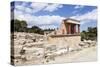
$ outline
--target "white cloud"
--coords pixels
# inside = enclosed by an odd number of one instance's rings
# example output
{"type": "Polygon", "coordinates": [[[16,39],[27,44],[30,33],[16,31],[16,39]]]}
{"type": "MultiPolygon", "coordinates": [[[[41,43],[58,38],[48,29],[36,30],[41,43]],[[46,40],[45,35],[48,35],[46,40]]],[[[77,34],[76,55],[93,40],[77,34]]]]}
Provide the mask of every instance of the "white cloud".
{"type": "Polygon", "coordinates": [[[71,13],[75,14],[81,10],[81,9],[85,7],[86,6],[81,5],[77,5],[73,7],[75,8],[73,9],[77,9],[71,13]]]}
{"type": "Polygon", "coordinates": [[[37,12],[43,9],[47,6],[49,5],[46,3],[32,3],[31,6],[33,9],[33,13],[37,12]]]}
{"type": "Polygon", "coordinates": [[[56,4],[52,4],[50,5],[49,5],[43,10],[47,11],[52,12],[58,9],[58,8],[62,8],[63,6],[64,5],[56,4]]]}
{"type": "Polygon", "coordinates": [[[21,11],[24,12],[28,13],[32,13],[33,9],[30,8],[23,5],[16,5],[14,10],[20,11],[21,13],[21,11]]]}
{"type": "Polygon", "coordinates": [[[31,3],[30,5],[26,6],[28,4],[26,3],[23,4],[23,3],[19,5],[15,5],[15,9],[29,13],[35,13],[41,11],[41,10],[44,11],[52,12],[58,9],[63,7],[63,5],[55,4],[41,3],[31,3]]]}
{"type": "Polygon", "coordinates": [[[47,24],[47,25],[40,26],[41,29],[57,29],[58,27],[57,26],[52,24],[50,25],[47,24]]]}
{"type": "Polygon", "coordinates": [[[74,7],[75,9],[84,8],[84,6],[82,5],[78,5],[74,7]]]}
{"type": "Polygon", "coordinates": [[[71,16],[73,17],[70,17],[81,21],[81,24],[88,23],[86,22],[96,21],[97,19],[97,9],[95,9],[82,15],[71,16]]]}
{"type": "Polygon", "coordinates": [[[41,10],[46,11],[52,12],[58,9],[58,8],[62,8],[64,6],[59,4],[54,4],[42,3],[32,3],[31,6],[32,7],[34,12],[37,12],[41,10]]]}
{"type": "Polygon", "coordinates": [[[65,18],[58,15],[54,15],[50,16],[51,15],[38,16],[34,16],[30,14],[25,14],[19,11],[16,11],[15,9],[15,16],[14,14],[15,18],[15,19],[24,20],[27,22],[29,28],[30,27],[34,25],[44,25],[40,27],[42,28],[46,28],[51,27],[49,28],[54,28],[57,27],[53,24],[59,24],[62,20],[63,19],[65,18]],[[48,26],[49,25],[51,26],[48,26]]]}
{"type": "Polygon", "coordinates": [[[14,19],[19,18],[20,19],[19,15],[20,16],[24,14],[23,13],[22,11],[17,11],[19,10],[14,9],[14,19]]]}
{"type": "Polygon", "coordinates": [[[22,5],[15,5],[15,9],[24,11],[26,7],[25,7],[22,5]]]}
{"type": "Polygon", "coordinates": [[[29,8],[25,8],[25,12],[30,13],[32,13],[33,9],[29,8]]]}

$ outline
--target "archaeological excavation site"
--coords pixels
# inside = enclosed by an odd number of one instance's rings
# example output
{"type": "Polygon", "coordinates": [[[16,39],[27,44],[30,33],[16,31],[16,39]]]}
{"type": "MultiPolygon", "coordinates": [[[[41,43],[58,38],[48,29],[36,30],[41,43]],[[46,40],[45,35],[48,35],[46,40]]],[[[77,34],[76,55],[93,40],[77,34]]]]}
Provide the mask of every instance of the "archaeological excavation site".
{"type": "MultiPolygon", "coordinates": [[[[45,64],[65,63],[80,62],[87,62],[96,61],[97,59],[97,29],[96,22],[90,23],[93,21],[89,22],[90,18],[90,16],[89,16],[89,20],[87,20],[87,15],[83,12],[85,15],[83,15],[75,18],[74,19],[71,11],[77,9],[79,8],[79,6],[75,8],[72,8],[76,6],[78,5],[55,4],[48,3],[47,4],[49,5],[47,5],[44,3],[40,3],[24,2],[17,1],[11,3],[11,43],[11,65],[19,66],[20,65],[45,64]],[[52,7],[55,5],[56,9],[55,12],[53,7],[52,10],[49,10],[50,7],[47,6],[53,6],[52,7]],[[24,8],[22,11],[22,5],[24,8]],[[31,9],[29,10],[25,8],[27,8],[31,9]],[[40,4],[41,7],[39,7],[39,4],[40,4]],[[67,7],[69,10],[66,10],[67,7]],[[62,13],[63,11],[64,13],[63,15],[62,13]],[[82,20],[79,18],[83,18],[82,20]],[[57,7],[56,6],[59,6],[59,8],[57,7]],[[71,15],[72,17],[68,16],[71,15]],[[25,4],[23,5],[22,3],[23,3],[25,4]],[[84,16],[86,17],[84,18],[83,16],[84,16]],[[35,7],[37,7],[38,5],[38,8],[35,7]],[[55,13],[52,12],[54,11],[55,13]],[[64,17],[67,16],[69,17],[64,17]],[[69,8],[70,6],[71,8],[69,8]],[[67,13],[65,12],[67,11],[67,13]],[[59,13],[60,11],[61,13],[59,13]],[[46,5],[43,5],[44,4],[46,5]],[[32,12],[31,10],[32,9],[32,12]],[[23,12],[20,12],[21,11],[23,12]],[[83,21],[84,20],[86,21],[83,21]]],[[[92,10],[96,10],[96,7],[94,6],[83,6],[89,8],[92,10]]],[[[91,15],[93,13],[91,10],[91,15]]],[[[85,8],[82,10],[86,10],[85,8]]],[[[90,15],[90,13],[88,14],[89,15],[90,15]]],[[[88,13],[88,11],[86,12],[88,13]]],[[[76,16],[75,14],[74,16],[76,16]]]]}
{"type": "MultiPolygon", "coordinates": [[[[91,52],[87,50],[92,50],[92,51],[96,50],[96,43],[98,42],[94,41],[88,40],[81,41],[80,30],[80,22],[72,19],[66,19],[62,21],[61,27],[57,30],[50,32],[48,31],[44,32],[44,35],[42,35],[34,33],[19,32],[15,32],[11,34],[11,63],[17,65],[35,64],[40,64],[57,63],[70,62],[87,61],[91,61],[89,60],[93,61],[97,59],[89,56],[91,56],[91,53],[88,57],[87,54],[87,52],[91,52]],[[80,56],[83,55],[82,57],[80,56]],[[91,59],[92,58],[94,59],[91,59]]],[[[93,55],[95,58],[96,53],[94,51],[95,54],[93,55]]]]}

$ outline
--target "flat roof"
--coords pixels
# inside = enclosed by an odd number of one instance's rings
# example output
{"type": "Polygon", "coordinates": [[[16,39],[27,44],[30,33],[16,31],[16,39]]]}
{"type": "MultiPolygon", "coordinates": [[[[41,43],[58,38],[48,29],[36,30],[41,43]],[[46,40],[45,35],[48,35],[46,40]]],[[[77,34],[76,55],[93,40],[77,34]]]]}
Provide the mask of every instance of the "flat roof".
{"type": "Polygon", "coordinates": [[[66,21],[64,22],[76,24],[80,24],[80,21],[75,19],[69,18],[63,20],[66,21]]]}
{"type": "Polygon", "coordinates": [[[69,18],[63,20],[71,20],[79,22],[81,21],[75,19],[69,18]]]}

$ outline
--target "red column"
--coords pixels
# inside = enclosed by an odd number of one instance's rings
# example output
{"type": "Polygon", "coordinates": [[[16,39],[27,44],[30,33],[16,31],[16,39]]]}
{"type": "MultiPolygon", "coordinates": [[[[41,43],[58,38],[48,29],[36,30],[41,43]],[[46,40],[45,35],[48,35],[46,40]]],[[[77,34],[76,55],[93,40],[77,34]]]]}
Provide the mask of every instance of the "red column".
{"type": "Polygon", "coordinates": [[[65,32],[63,28],[62,33],[63,35],[65,32]]]}
{"type": "Polygon", "coordinates": [[[68,24],[68,34],[70,34],[71,30],[70,24],[68,24]]]}
{"type": "Polygon", "coordinates": [[[76,33],[76,23],[74,26],[74,33],[76,33]]]}
{"type": "Polygon", "coordinates": [[[80,33],[80,25],[78,25],[78,33],[80,33]]]}

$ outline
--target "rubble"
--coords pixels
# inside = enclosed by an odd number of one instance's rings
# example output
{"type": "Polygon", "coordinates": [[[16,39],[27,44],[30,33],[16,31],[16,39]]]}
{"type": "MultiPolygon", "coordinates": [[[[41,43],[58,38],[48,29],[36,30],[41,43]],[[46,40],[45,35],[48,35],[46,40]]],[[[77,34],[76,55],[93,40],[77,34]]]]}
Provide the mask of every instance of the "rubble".
{"type": "Polygon", "coordinates": [[[85,48],[89,47],[94,46],[96,45],[96,41],[87,40],[81,41],[78,45],[78,47],[81,47],[76,49],[75,48],[68,46],[67,42],[66,44],[66,39],[62,38],[62,40],[60,40],[56,43],[51,43],[47,41],[47,37],[44,35],[37,34],[33,33],[17,32],[14,32],[11,37],[12,38],[11,51],[12,55],[11,53],[11,60],[15,65],[28,64],[38,64],[49,63],[51,61],[55,61],[55,57],[58,56],[60,56],[68,54],[71,52],[75,52],[76,50],[76,52],[82,50],[84,48],[85,48]]]}
{"type": "Polygon", "coordinates": [[[82,41],[79,43],[80,44],[78,45],[82,48],[94,46],[96,45],[96,41],[86,40],[82,41]]]}
{"type": "Polygon", "coordinates": [[[39,59],[43,58],[44,54],[44,47],[43,49],[44,40],[43,42],[44,38],[43,35],[36,34],[32,33],[26,33],[22,32],[24,33],[20,32],[16,32],[12,34],[12,41],[15,41],[13,42],[12,43],[11,50],[12,52],[11,57],[12,55],[14,64],[20,64],[24,62],[24,63],[35,60],[39,60],[39,59]]]}

